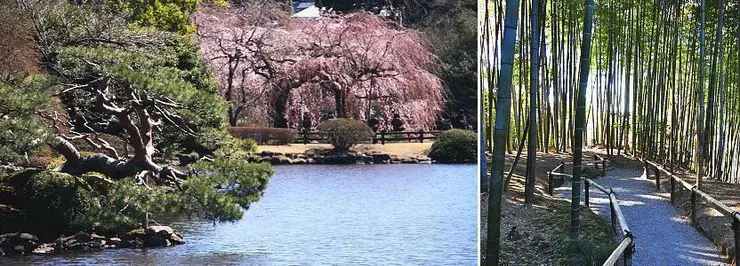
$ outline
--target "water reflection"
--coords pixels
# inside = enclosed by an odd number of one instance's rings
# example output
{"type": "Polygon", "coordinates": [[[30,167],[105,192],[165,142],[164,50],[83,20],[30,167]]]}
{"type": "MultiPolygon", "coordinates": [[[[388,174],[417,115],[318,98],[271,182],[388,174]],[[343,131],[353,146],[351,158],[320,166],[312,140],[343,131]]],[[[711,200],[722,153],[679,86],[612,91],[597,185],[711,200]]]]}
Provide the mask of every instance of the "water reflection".
{"type": "Polygon", "coordinates": [[[178,265],[182,264],[253,265],[374,264],[475,265],[477,258],[477,195],[475,165],[385,165],[339,166],[312,165],[308,166],[279,166],[262,199],[253,205],[240,222],[215,224],[208,222],[181,221],[170,224],[184,233],[187,244],[175,247],[140,250],[114,250],[46,256],[35,256],[11,259],[0,259],[0,264],[97,264],[178,265]]]}

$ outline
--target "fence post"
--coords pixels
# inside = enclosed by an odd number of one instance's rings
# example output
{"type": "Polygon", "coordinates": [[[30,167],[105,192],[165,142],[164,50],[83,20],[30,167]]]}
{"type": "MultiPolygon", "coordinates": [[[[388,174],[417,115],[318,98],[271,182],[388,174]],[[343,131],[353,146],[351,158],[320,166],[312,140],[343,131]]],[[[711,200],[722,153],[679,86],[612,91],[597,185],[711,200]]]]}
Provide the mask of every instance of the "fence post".
{"type": "Polygon", "coordinates": [[[690,191],[691,195],[690,194],[691,212],[690,221],[692,225],[696,226],[696,195],[695,191],[697,188],[697,186],[695,184],[691,189],[690,191]]]}
{"type": "Polygon", "coordinates": [[[643,163],[645,178],[648,179],[649,179],[649,171],[647,161],[643,160],[642,159],[643,163]]]}
{"type": "Polygon", "coordinates": [[[553,181],[552,172],[550,171],[547,172],[548,180],[548,191],[550,196],[554,195],[553,194],[553,181]]]}
{"type": "Polygon", "coordinates": [[[590,206],[589,201],[589,199],[590,183],[588,178],[584,178],[584,196],[585,206],[588,207],[590,206]]]}
{"type": "Polygon", "coordinates": [[[309,140],[308,142],[308,138],[309,134],[308,129],[304,129],[304,145],[308,144],[309,140]]]}
{"type": "Polygon", "coordinates": [[[383,129],[380,133],[381,143],[383,146],[385,143],[385,135],[386,131],[384,130],[383,129]]]}
{"type": "Polygon", "coordinates": [[[660,175],[660,171],[656,166],[655,170],[656,184],[656,188],[657,190],[661,190],[660,175]]]}
{"type": "Polygon", "coordinates": [[[605,177],[606,177],[605,172],[606,168],[605,168],[606,166],[605,165],[606,161],[603,159],[601,159],[602,169],[602,176],[605,177]]]}
{"type": "Polygon", "coordinates": [[[626,237],[631,239],[630,244],[624,252],[624,258],[623,256],[624,265],[627,266],[631,266],[632,264],[632,260],[634,249],[635,244],[634,243],[634,238],[631,232],[627,231],[626,233],[626,237]]]}
{"type": "Polygon", "coordinates": [[[674,204],[674,191],[675,181],[673,177],[669,177],[670,181],[671,190],[670,193],[670,199],[672,204],[674,204]]]}
{"type": "Polygon", "coordinates": [[[419,133],[419,143],[423,143],[424,139],[424,131],[422,128],[419,133]]]}
{"type": "Polygon", "coordinates": [[[740,264],[740,212],[737,211],[733,213],[732,218],[733,220],[732,227],[734,231],[734,253],[735,265],[736,265],[740,264]]]}
{"type": "Polygon", "coordinates": [[[608,193],[610,203],[609,203],[611,214],[610,212],[611,221],[611,225],[613,234],[616,238],[618,236],[617,227],[617,221],[616,212],[614,206],[615,203],[613,202],[611,197],[609,196],[614,193],[612,189],[610,189],[609,195],[608,193]]]}

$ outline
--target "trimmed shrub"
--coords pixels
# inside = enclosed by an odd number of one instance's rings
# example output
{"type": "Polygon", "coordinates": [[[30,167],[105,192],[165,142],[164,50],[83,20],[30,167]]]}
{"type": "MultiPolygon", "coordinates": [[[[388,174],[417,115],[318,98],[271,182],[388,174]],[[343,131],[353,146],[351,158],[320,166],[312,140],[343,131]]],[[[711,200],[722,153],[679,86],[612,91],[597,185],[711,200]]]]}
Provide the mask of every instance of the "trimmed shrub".
{"type": "Polygon", "coordinates": [[[351,146],[366,141],[372,140],[374,134],[371,128],[361,121],[350,119],[341,118],[339,119],[333,119],[323,122],[318,126],[318,130],[325,134],[329,143],[333,145],[336,152],[347,152],[351,146]]]}
{"type": "Polygon", "coordinates": [[[284,145],[293,143],[298,133],[296,129],[284,128],[252,127],[230,127],[229,132],[235,137],[243,139],[253,139],[260,144],[271,144],[284,145]]]}
{"type": "Polygon", "coordinates": [[[475,162],[477,157],[477,138],[475,133],[471,131],[456,129],[452,129],[441,133],[437,140],[433,143],[431,150],[428,155],[434,161],[442,163],[468,163],[475,162]]]}

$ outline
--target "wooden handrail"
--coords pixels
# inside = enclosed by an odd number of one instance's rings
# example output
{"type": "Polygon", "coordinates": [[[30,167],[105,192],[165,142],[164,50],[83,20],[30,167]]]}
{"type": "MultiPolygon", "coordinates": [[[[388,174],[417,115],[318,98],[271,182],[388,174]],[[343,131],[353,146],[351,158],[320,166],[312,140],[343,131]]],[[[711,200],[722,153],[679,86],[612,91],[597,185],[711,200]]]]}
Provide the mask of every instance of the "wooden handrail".
{"type": "Polygon", "coordinates": [[[696,193],[719,209],[719,211],[728,216],[733,216],[735,211],[735,210],[724,204],[697,188],[693,191],[696,193]]]}
{"type": "Polygon", "coordinates": [[[689,183],[675,175],[656,163],[648,160],[642,160],[647,170],[648,165],[656,169],[656,185],[660,182],[659,177],[659,173],[662,172],[669,176],[671,182],[670,193],[672,201],[674,199],[674,184],[677,182],[686,189],[690,191],[691,215],[690,219],[692,224],[696,225],[696,208],[697,202],[696,197],[697,195],[709,203],[713,208],[717,209],[726,216],[733,220],[731,226],[734,233],[735,240],[734,255],[734,260],[739,263],[740,259],[740,212],[736,211],[725,204],[717,200],[708,194],[700,190],[697,186],[689,184],[689,183]]]}
{"type": "MultiPolygon", "coordinates": [[[[616,195],[613,190],[608,190],[594,181],[588,178],[584,178],[584,202],[587,207],[589,206],[589,187],[592,186],[609,197],[610,201],[610,207],[612,210],[612,228],[615,233],[617,224],[621,230],[621,234],[623,239],[617,248],[612,252],[607,260],[603,265],[613,266],[620,257],[624,257],[625,265],[631,265],[632,257],[632,249],[634,246],[634,237],[631,232],[619,204],[616,195]]],[[[570,174],[556,172],[566,165],[572,165],[572,162],[562,162],[552,170],[548,172],[549,194],[553,195],[553,177],[557,176],[568,177],[574,177],[570,174]]],[[[592,164],[597,166],[601,163],[602,173],[605,176],[606,166],[606,160],[600,156],[594,155],[597,160],[589,161],[583,161],[582,164],[592,164]]]]}
{"type": "MultiPolygon", "coordinates": [[[[596,165],[601,163],[601,161],[599,160],[584,160],[586,161],[582,161],[582,165],[590,164],[592,165],[596,165]]],[[[564,165],[573,165],[573,162],[565,162],[564,165]]]]}
{"type": "Polygon", "coordinates": [[[565,162],[563,162],[561,163],[552,170],[550,171],[555,172],[557,171],[565,165],[565,162]]]}
{"type": "Polygon", "coordinates": [[[551,175],[556,176],[570,177],[574,177],[570,174],[560,173],[556,172],[552,172],[551,175]]]}
{"type": "MultiPolygon", "coordinates": [[[[616,195],[613,190],[608,190],[594,181],[588,178],[584,178],[584,203],[587,208],[589,205],[589,187],[592,186],[609,197],[610,207],[612,211],[612,230],[616,233],[617,224],[621,230],[621,236],[623,239],[616,249],[610,255],[604,264],[610,266],[615,264],[620,257],[624,257],[625,265],[631,265],[632,259],[632,249],[634,246],[634,236],[630,230],[620,206],[616,195]]],[[[566,165],[572,165],[572,162],[563,162],[550,171],[548,171],[549,192],[552,196],[553,184],[552,180],[553,176],[574,177],[570,174],[556,172],[566,165]]],[[[594,155],[597,160],[583,161],[582,164],[591,164],[597,166],[601,163],[602,173],[605,176],[606,166],[606,159],[600,156],[594,155]]]]}
{"type": "Polygon", "coordinates": [[[584,179],[596,188],[605,194],[610,194],[610,191],[607,190],[603,187],[594,181],[589,178],[586,178],[584,179]]]}
{"type": "Polygon", "coordinates": [[[679,182],[682,186],[688,190],[694,191],[705,200],[712,203],[713,207],[718,208],[724,215],[732,216],[735,210],[731,208],[725,204],[715,199],[706,193],[700,190],[693,185],[690,184],[684,180],[676,176],[662,167],[653,162],[649,161],[650,160],[645,160],[646,163],[657,169],[679,182]]]}
{"type": "MultiPolygon", "coordinates": [[[[574,162],[562,162],[554,168],[548,172],[548,183],[549,187],[548,190],[550,195],[553,195],[553,190],[554,190],[553,186],[554,186],[552,178],[558,176],[565,177],[569,177],[573,178],[571,174],[561,173],[557,172],[562,168],[567,165],[572,165],[574,162]]],[[[590,164],[595,166],[602,165],[602,175],[605,175],[605,165],[606,159],[605,159],[598,155],[593,156],[599,160],[590,160],[582,161],[582,164],[590,164]]]]}
{"type": "Polygon", "coordinates": [[[661,166],[655,163],[648,160],[644,160],[644,162],[659,170],[680,183],[685,189],[690,190],[694,187],[692,185],[680,178],[676,176],[661,166]]]}
{"type": "Polygon", "coordinates": [[[622,241],[615,250],[614,250],[603,264],[603,266],[610,266],[615,265],[617,261],[620,257],[627,249],[632,247],[633,238],[629,237],[622,240],[622,241]]]}
{"type": "MultiPolygon", "coordinates": [[[[443,131],[428,131],[421,130],[417,131],[382,131],[374,132],[372,143],[379,142],[384,145],[386,141],[412,141],[417,140],[420,142],[427,140],[436,140],[443,131]]],[[[317,131],[306,131],[304,130],[299,132],[295,138],[294,143],[301,143],[306,144],[310,141],[326,141],[326,133],[317,131]]]]}
{"type": "Polygon", "coordinates": [[[628,225],[624,216],[618,203],[618,198],[617,200],[616,195],[612,190],[609,194],[609,196],[612,202],[614,202],[613,207],[615,208],[615,212],[617,215],[617,219],[618,221],[624,237],[631,234],[631,230],[630,232],[628,225]]]}
{"type": "MultiPolygon", "coordinates": [[[[411,135],[415,135],[422,134],[437,135],[443,132],[444,131],[387,131],[383,134],[390,134],[411,135]]],[[[299,136],[308,134],[309,135],[321,135],[326,133],[319,131],[311,131],[307,132],[303,131],[299,131],[298,134],[299,136]]],[[[379,131],[375,134],[380,134],[381,132],[379,131]]]]}

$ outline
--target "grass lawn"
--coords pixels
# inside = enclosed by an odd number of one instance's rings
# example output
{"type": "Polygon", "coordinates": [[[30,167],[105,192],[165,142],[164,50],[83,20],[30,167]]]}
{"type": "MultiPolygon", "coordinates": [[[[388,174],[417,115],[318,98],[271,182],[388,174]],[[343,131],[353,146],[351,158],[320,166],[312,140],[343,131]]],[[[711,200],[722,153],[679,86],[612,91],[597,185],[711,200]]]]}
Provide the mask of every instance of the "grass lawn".
{"type": "MultiPolygon", "coordinates": [[[[425,143],[396,143],[376,144],[360,144],[351,148],[351,151],[367,153],[378,152],[400,157],[408,157],[425,156],[431,148],[433,142],[427,142],[425,143]]],[[[285,153],[303,153],[309,150],[319,149],[320,150],[325,150],[332,149],[331,144],[290,144],[288,145],[259,145],[257,148],[257,152],[267,151],[285,153]]]]}

